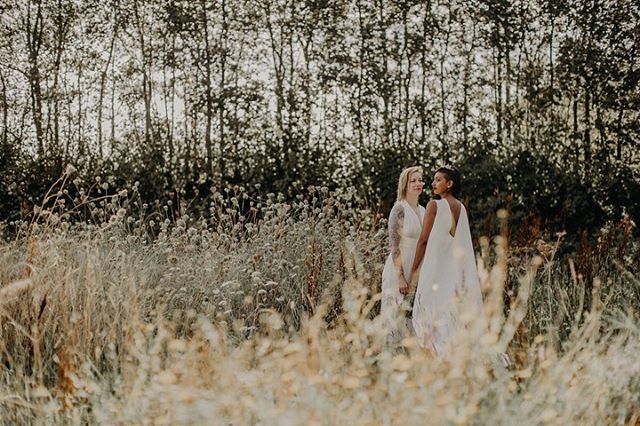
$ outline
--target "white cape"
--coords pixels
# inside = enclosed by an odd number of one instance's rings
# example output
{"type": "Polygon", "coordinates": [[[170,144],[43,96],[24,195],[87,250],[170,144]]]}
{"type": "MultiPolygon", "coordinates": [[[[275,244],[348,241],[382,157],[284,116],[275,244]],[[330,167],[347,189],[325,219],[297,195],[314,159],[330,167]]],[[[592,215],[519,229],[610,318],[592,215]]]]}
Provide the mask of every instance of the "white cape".
{"type": "Polygon", "coordinates": [[[462,206],[454,237],[450,233],[453,222],[453,215],[447,200],[437,200],[437,210],[435,220],[427,244],[425,255],[419,271],[418,283],[412,313],[412,324],[420,346],[430,348],[436,355],[445,355],[450,353],[462,329],[485,330],[486,326],[482,304],[482,298],[466,209],[462,206]]]}

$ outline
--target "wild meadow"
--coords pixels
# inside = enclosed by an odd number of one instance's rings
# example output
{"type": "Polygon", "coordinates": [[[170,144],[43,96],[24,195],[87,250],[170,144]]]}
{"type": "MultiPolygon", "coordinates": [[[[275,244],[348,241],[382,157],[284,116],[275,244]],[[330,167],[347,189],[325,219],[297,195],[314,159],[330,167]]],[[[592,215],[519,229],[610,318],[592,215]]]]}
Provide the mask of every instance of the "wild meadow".
{"type": "Polygon", "coordinates": [[[640,3],[636,0],[597,1],[499,0],[466,1],[124,0],[26,0],[0,2],[0,425],[98,424],[117,425],[362,425],[466,424],[489,425],[640,425],[640,72],[640,3]],[[452,164],[462,173],[462,195],[470,217],[489,326],[482,338],[462,337],[450,359],[437,359],[421,351],[410,337],[398,348],[386,348],[379,314],[381,274],[388,253],[387,216],[392,207],[399,173],[407,166],[422,165],[425,182],[440,165],[452,164]]]}
{"type": "MultiPolygon", "coordinates": [[[[278,194],[261,194],[259,188],[230,187],[214,191],[206,212],[195,213],[185,204],[143,205],[135,187],[103,197],[68,196],[66,172],[27,218],[2,225],[5,238],[0,245],[0,424],[506,424],[638,424],[640,420],[640,285],[637,261],[640,248],[632,236],[636,225],[629,220],[610,224],[576,251],[564,250],[566,234],[550,235],[527,247],[512,247],[506,225],[499,234],[475,240],[490,331],[476,345],[464,340],[449,360],[436,359],[421,351],[412,339],[405,339],[403,351],[385,348],[378,312],[381,270],[388,252],[385,221],[351,190],[306,187],[291,201],[278,194]],[[491,354],[507,352],[512,364],[506,367],[491,354]]],[[[504,222],[508,212],[500,211],[496,220],[504,222]]]]}

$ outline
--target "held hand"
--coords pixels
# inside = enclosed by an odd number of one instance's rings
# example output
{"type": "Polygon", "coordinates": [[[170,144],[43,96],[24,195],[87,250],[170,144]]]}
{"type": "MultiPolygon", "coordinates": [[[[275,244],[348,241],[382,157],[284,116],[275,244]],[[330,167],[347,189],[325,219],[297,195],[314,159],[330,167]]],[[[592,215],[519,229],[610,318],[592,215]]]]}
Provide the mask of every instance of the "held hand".
{"type": "Polygon", "coordinates": [[[408,282],[407,281],[404,276],[400,276],[399,279],[399,290],[402,295],[407,295],[409,292],[410,287],[408,282]]]}

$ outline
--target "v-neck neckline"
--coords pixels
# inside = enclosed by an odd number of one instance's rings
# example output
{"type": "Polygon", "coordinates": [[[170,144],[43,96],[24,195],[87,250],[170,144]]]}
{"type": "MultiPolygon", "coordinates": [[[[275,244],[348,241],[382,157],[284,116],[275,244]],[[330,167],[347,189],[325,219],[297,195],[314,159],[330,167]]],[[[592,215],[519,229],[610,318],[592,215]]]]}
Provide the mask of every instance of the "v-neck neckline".
{"type": "Polygon", "coordinates": [[[417,206],[417,210],[412,207],[405,198],[405,200],[403,200],[409,208],[414,214],[417,218],[420,224],[422,224],[422,217],[421,219],[419,212],[420,207],[419,203],[417,206]]]}
{"type": "MultiPolygon", "coordinates": [[[[452,226],[450,226],[447,232],[447,233],[451,238],[455,239],[456,235],[457,237],[458,228],[460,217],[462,213],[462,208],[463,210],[464,206],[461,202],[460,210],[460,214],[457,221],[455,221],[455,228],[454,235],[451,234],[451,230],[452,226]]],[[[455,219],[453,213],[453,212],[449,203],[446,199],[441,199],[447,206],[448,210],[450,214],[451,221],[451,225],[454,225],[454,221],[455,219]]]]}

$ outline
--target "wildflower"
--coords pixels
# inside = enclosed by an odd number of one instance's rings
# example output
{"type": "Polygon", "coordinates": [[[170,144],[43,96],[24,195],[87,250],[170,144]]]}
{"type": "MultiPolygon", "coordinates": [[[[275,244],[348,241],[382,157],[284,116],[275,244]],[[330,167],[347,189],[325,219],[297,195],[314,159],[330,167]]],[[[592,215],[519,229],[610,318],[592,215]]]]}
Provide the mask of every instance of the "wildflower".
{"type": "Polygon", "coordinates": [[[66,165],[66,166],[64,174],[68,176],[69,176],[76,172],[77,169],[71,164],[70,163],[66,165]]]}

